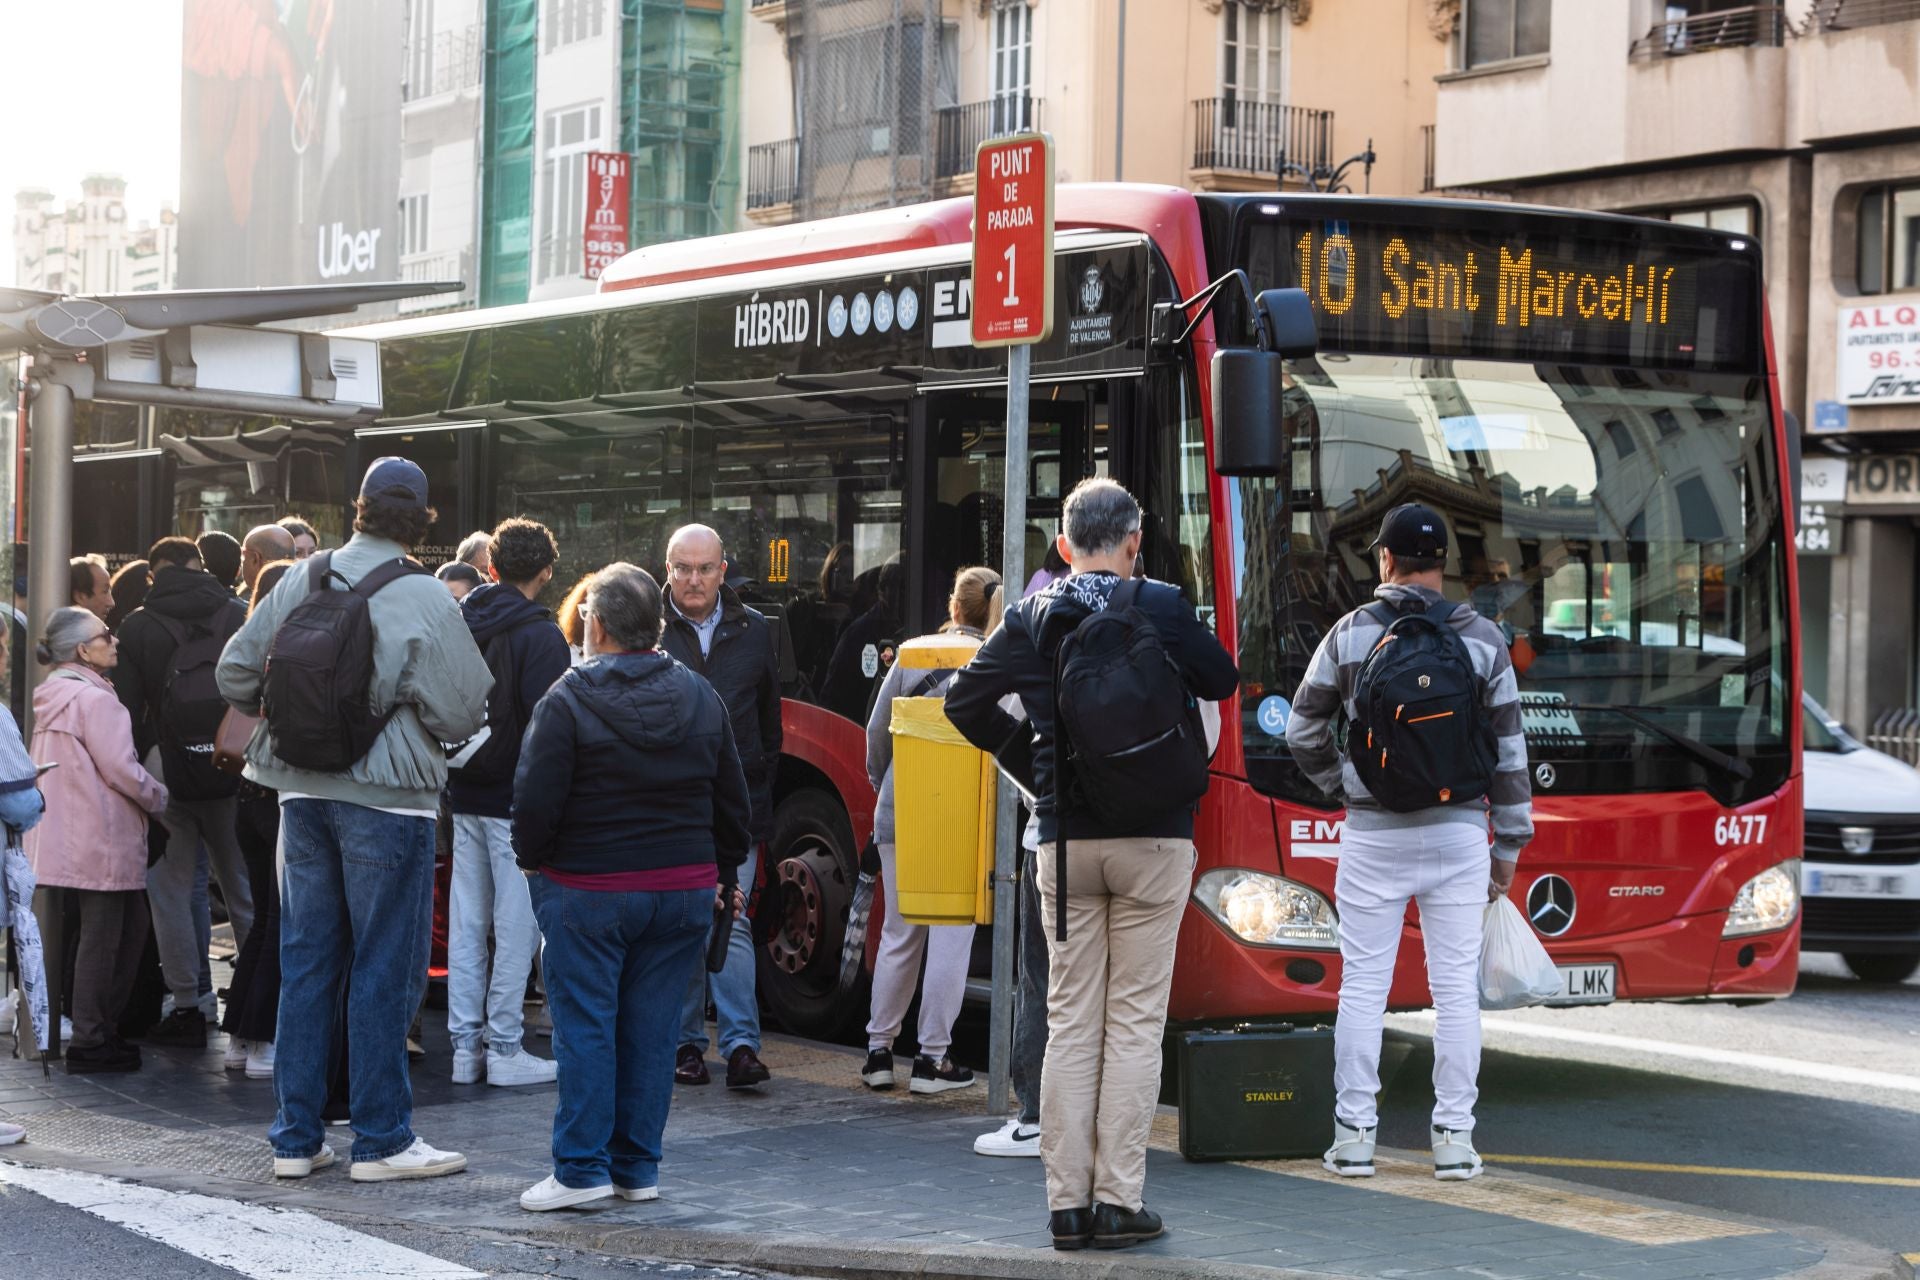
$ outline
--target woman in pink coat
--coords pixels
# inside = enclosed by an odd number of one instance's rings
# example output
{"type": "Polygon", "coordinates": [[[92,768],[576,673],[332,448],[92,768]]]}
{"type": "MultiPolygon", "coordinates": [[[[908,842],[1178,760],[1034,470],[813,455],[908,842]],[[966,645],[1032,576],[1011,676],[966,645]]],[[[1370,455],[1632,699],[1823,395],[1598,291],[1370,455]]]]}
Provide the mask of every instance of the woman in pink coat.
{"type": "Polygon", "coordinates": [[[140,1066],[139,1050],[118,1038],[115,1028],[131,988],[146,938],[147,819],[167,806],[167,789],[141,766],[135,751],[130,718],[105,674],[117,664],[117,641],[95,614],[80,608],[61,608],[53,614],[35,654],[42,665],[54,668],[35,691],[31,754],[38,763],[58,765],[41,777],[47,815],[25,838],[25,850],[36,872],[35,912],[49,925],[58,919],[69,896],[78,904],[79,938],[71,981],[73,1033],[66,1055],[68,1073],[133,1071],[140,1066]]]}

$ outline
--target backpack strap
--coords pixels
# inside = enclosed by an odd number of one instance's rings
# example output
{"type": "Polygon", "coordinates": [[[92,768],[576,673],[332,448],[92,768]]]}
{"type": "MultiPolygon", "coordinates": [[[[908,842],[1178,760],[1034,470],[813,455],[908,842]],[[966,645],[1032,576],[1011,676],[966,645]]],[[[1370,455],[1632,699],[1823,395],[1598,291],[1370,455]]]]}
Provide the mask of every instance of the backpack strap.
{"type": "Polygon", "coordinates": [[[1117,610],[1133,607],[1137,604],[1145,580],[1138,578],[1127,578],[1118,583],[1108,598],[1106,609],[1117,610]]]}
{"type": "Polygon", "coordinates": [[[1056,825],[1056,940],[1065,943],[1067,936],[1066,914],[1067,842],[1064,830],[1060,823],[1066,790],[1064,779],[1067,757],[1066,734],[1058,693],[1064,670],[1063,654],[1066,647],[1064,636],[1054,655],[1051,694],[1054,729],[1053,791],[1056,825]]]}
{"type": "Polygon", "coordinates": [[[323,551],[310,556],[308,562],[309,593],[317,593],[327,589],[326,580],[331,572],[333,551],[323,551]]]}
{"type": "Polygon", "coordinates": [[[380,565],[367,573],[350,588],[357,594],[369,598],[391,583],[403,577],[426,573],[425,569],[410,559],[405,557],[380,565]]]}
{"type": "Polygon", "coordinates": [[[1428,608],[1425,613],[1426,618],[1436,626],[1445,627],[1459,606],[1454,602],[1442,599],[1428,608]]]}

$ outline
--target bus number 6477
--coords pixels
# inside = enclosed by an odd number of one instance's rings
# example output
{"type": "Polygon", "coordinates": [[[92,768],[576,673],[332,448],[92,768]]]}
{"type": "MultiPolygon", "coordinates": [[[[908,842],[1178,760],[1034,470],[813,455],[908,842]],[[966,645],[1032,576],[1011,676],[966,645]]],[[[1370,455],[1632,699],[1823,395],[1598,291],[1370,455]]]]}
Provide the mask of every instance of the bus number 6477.
{"type": "Polygon", "coordinates": [[[1738,846],[1761,843],[1765,838],[1768,816],[1761,814],[1748,815],[1723,815],[1715,820],[1715,839],[1717,844],[1723,846],[1738,846]]]}

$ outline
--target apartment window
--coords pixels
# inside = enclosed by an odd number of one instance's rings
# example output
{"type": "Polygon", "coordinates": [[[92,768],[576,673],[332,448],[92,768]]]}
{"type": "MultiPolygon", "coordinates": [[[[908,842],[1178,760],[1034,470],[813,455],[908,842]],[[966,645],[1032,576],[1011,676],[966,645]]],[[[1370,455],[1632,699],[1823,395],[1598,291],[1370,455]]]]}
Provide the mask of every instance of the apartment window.
{"type": "Polygon", "coordinates": [[[1550,0],[1468,0],[1465,11],[1465,66],[1474,67],[1547,53],[1550,45],[1550,0]]]}
{"type": "Polygon", "coordinates": [[[1860,293],[1867,294],[1920,289],[1920,184],[1870,189],[1861,196],[1858,218],[1857,281],[1860,293]]]}
{"type": "Polygon", "coordinates": [[[411,100],[429,96],[433,91],[433,18],[434,0],[411,0],[408,7],[407,48],[407,97],[411,100]]]}
{"type": "Polygon", "coordinates": [[[400,252],[402,256],[424,253],[428,247],[428,209],[429,195],[423,194],[403,197],[400,201],[400,252]]]}
{"type": "Polygon", "coordinates": [[[557,48],[602,35],[604,30],[606,0],[547,0],[545,8],[545,50],[551,51],[557,48]]]}
{"type": "Polygon", "coordinates": [[[1725,204],[1673,210],[1661,215],[1673,223],[1756,237],[1759,230],[1759,214],[1755,205],[1747,200],[1725,204]]]}
{"type": "Polygon", "coordinates": [[[1239,0],[1232,0],[1223,7],[1223,39],[1219,69],[1225,126],[1235,126],[1238,103],[1278,104],[1283,101],[1283,36],[1286,20],[1280,11],[1263,11],[1239,0]]]}
{"type": "Polygon", "coordinates": [[[602,106],[596,104],[553,111],[544,117],[541,144],[541,205],[544,229],[539,246],[539,282],[584,274],[582,238],[587,178],[587,154],[601,145],[602,106]]]}
{"type": "Polygon", "coordinates": [[[991,51],[993,122],[994,131],[1030,127],[1032,122],[1026,115],[1032,84],[1032,15],[1024,0],[1001,0],[993,10],[991,51]]]}

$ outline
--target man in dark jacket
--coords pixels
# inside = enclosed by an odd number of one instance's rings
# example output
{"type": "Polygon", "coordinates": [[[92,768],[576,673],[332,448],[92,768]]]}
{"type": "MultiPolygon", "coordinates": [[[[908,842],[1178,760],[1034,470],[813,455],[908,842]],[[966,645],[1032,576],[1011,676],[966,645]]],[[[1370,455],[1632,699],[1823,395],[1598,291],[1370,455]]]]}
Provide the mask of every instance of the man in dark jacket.
{"type": "MultiPolygon", "coordinates": [[[[773,782],[782,746],[781,699],[777,653],[771,627],[763,615],[742,603],[724,583],[727,565],[720,535],[705,525],[687,525],[674,533],[667,544],[668,601],[661,647],[707,680],[725,703],[751,798],[750,825],[754,847],[741,871],[741,886],[751,893],[757,869],[758,851],[771,836],[773,782]]],[[[704,1058],[708,1043],[704,1013],[710,986],[729,1088],[747,1088],[766,1082],[771,1074],[757,1056],[761,1043],[751,927],[743,914],[735,917],[724,969],[711,976],[697,966],[687,985],[675,1076],[678,1083],[700,1085],[711,1080],[704,1058]]]]}
{"type": "MultiPolygon", "coordinates": [[[[1192,807],[1176,801],[1157,817],[1124,826],[1078,803],[1072,791],[1056,806],[1053,779],[1057,763],[1053,676],[1057,649],[1085,618],[1105,609],[1114,590],[1130,576],[1141,544],[1141,512],[1131,494],[1110,479],[1082,481],[1064,503],[1058,548],[1073,572],[1007,610],[1001,626],[950,683],[945,702],[948,718],[973,744],[998,753],[1022,727],[997,704],[1015,692],[1031,720],[1040,848],[1035,865],[1045,920],[1055,921],[1064,892],[1066,938],[1049,931],[1048,1048],[1042,1078],[1040,1143],[1056,1248],[1127,1245],[1159,1236],[1162,1222],[1143,1205],[1146,1142],[1159,1089],[1161,1049],[1177,932],[1195,866],[1192,807]],[[1065,886],[1060,885],[1056,843],[1066,841],[1065,886]]],[[[1134,606],[1149,617],[1191,698],[1219,701],[1239,686],[1235,664],[1174,585],[1147,580],[1140,587],[1134,606]]]]}
{"type": "Polygon", "coordinates": [[[453,821],[453,870],[448,902],[448,1025],[453,1048],[453,1082],[474,1083],[483,1075],[496,1086],[546,1083],[555,1079],[556,1063],[527,1053],[522,1046],[525,990],[540,937],[526,881],[515,865],[510,830],[512,782],[520,754],[522,736],[538,701],[571,665],[568,645],[553,616],[537,599],[552,577],[558,551],[550,530],[535,521],[517,518],[504,521],[491,535],[491,581],[473,590],[462,601],[461,612],[494,677],[488,701],[488,736],[448,777],[453,821]],[[489,932],[494,942],[489,976],[489,932]]]}
{"type": "Polygon", "coordinates": [[[244,859],[236,836],[236,783],[211,782],[182,752],[162,749],[181,726],[167,724],[168,690],[179,646],[205,634],[225,642],[245,621],[245,606],[203,569],[196,542],[181,536],[157,541],[148,553],[154,582],[142,605],[120,627],[120,660],[113,673],[116,689],[132,720],[135,744],[148,769],[167,783],[172,797],[160,820],[166,831],[166,854],[148,872],[148,895],[163,974],[172,997],[172,1010],[146,1036],[151,1043],[204,1047],[207,1022],[216,1012],[210,986],[204,999],[201,990],[211,925],[206,898],[196,897],[195,884],[203,865],[220,886],[238,946],[243,945],[254,918],[244,859]]]}

